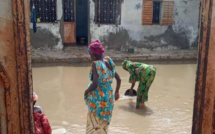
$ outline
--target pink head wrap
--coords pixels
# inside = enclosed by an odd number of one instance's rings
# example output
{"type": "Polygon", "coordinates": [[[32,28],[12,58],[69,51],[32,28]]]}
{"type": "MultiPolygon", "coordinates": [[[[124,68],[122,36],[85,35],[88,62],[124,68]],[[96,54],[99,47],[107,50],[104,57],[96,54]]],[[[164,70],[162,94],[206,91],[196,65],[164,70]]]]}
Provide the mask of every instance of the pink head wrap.
{"type": "Polygon", "coordinates": [[[88,50],[89,51],[90,51],[95,54],[100,55],[102,55],[100,54],[104,55],[105,50],[100,41],[96,40],[94,41],[89,45],[88,50]]]}

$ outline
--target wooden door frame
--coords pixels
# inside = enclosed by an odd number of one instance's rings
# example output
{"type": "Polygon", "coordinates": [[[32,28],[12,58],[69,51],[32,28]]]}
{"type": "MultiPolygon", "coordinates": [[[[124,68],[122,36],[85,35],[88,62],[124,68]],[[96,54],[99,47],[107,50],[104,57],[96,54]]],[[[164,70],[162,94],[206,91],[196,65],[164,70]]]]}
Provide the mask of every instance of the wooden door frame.
{"type": "Polygon", "coordinates": [[[192,134],[214,134],[215,132],[215,36],[214,38],[215,30],[215,0],[201,0],[200,8],[199,27],[199,46],[198,63],[196,80],[195,97],[194,104],[193,117],[193,121],[192,134]],[[214,15],[213,17],[211,16],[214,15]]]}
{"type": "Polygon", "coordinates": [[[29,0],[8,0],[4,2],[6,5],[11,4],[11,6],[5,14],[0,20],[2,24],[6,24],[1,27],[1,31],[4,35],[1,34],[0,41],[0,49],[2,50],[0,54],[0,86],[1,90],[5,90],[0,94],[0,99],[4,100],[4,104],[0,104],[0,107],[5,111],[4,117],[4,119],[0,121],[0,133],[9,134],[34,134],[33,110],[32,95],[33,97],[32,88],[32,78],[30,50],[30,30],[29,26],[30,18],[29,10],[30,8],[29,4],[29,0]]]}

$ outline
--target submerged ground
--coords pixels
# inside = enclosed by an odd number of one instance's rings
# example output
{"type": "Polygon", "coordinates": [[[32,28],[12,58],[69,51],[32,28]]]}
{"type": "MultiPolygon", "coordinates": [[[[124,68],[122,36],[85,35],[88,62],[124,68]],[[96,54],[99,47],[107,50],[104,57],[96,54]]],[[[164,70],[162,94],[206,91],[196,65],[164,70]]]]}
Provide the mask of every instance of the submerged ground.
{"type": "MultiPolygon", "coordinates": [[[[124,91],[130,87],[128,80],[129,74],[123,70],[119,65],[117,70],[121,77],[122,83],[120,92],[121,96],[120,100],[116,102],[112,120],[109,130],[110,134],[187,134],[191,133],[193,103],[196,67],[196,64],[167,64],[163,65],[155,65],[157,68],[157,72],[155,80],[149,92],[149,100],[146,104],[145,108],[141,110],[135,110],[135,98],[123,97],[124,91]]],[[[88,74],[90,67],[80,65],[76,66],[64,66],[42,67],[33,67],[33,73],[34,91],[38,93],[39,98],[38,103],[43,109],[49,119],[53,129],[53,134],[62,134],[66,132],[68,134],[85,134],[85,129],[87,109],[85,105],[83,94],[89,82],[88,74]]],[[[115,83],[113,85],[115,88],[115,83]]]]}

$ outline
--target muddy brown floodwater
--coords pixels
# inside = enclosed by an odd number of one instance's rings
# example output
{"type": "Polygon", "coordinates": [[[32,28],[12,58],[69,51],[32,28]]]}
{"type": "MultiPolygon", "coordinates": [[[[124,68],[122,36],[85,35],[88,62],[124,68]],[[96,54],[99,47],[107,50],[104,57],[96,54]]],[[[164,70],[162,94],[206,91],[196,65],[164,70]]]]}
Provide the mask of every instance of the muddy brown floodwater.
{"type": "MultiPolygon", "coordinates": [[[[191,134],[193,104],[194,96],[194,91],[196,68],[196,64],[178,64],[176,65],[172,64],[170,65],[156,65],[157,69],[155,80],[150,89],[149,96],[149,100],[146,104],[145,108],[141,110],[135,110],[135,101],[137,99],[123,96],[125,90],[130,87],[128,80],[129,74],[123,70],[119,65],[117,70],[121,77],[122,81],[121,89],[120,91],[121,97],[119,101],[115,102],[115,106],[112,121],[109,130],[109,134],[191,134]]],[[[90,68],[85,66],[80,67],[70,66],[61,66],[57,67],[41,67],[33,68],[33,79],[34,91],[38,94],[39,98],[37,105],[41,105],[49,120],[53,129],[53,134],[61,134],[65,133],[70,134],[85,134],[85,129],[87,109],[85,105],[83,94],[89,82],[88,74],[90,68]]],[[[115,86],[114,82],[113,86],[115,86]]]]}

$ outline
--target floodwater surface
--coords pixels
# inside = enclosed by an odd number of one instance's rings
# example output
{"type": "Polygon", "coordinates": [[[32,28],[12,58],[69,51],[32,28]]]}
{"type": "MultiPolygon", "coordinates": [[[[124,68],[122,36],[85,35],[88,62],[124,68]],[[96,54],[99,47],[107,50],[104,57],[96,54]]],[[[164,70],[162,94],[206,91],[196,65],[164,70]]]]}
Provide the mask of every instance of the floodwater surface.
{"type": "MultiPolygon", "coordinates": [[[[117,101],[115,103],[112,120],[109,129],[110,134],[191,134],[194,93],[196,68],[196,64],[172,64],[170,65],[155,65],[157,68],[157,73],[154,82],[151,87],[149,93],[149,100],[146,104],[145,108],[141,110],[136,110],[135,107],[136,97],[126,97],[122,94],[131,86],[128,82],[129,74],[119,66],[117,68],[117,72],[120,74],[122,81],[120,92],[121,98],[117,101]]],[[[87,110],[84,99],[84,91],[86,90],[89,83],[89,78],[88,76],[90,67],[83,66],[79,67],[71,66],[60,66],[58,67],[45,67],[33,68],[33,82],[34,90],[38,95],[39,99],[37,104],[42,107],[50,122],[53,129],[53,134],[85,134],[85,130],[87,110]]],[[[113,87],[115,87],[115,83],[114,81],[113,87]]],[[[137,89],[138,84],[137,82],[136,87],[137,89]]]]}

